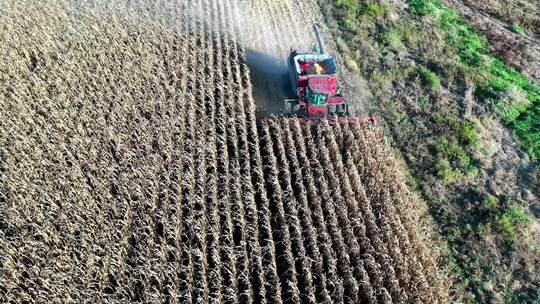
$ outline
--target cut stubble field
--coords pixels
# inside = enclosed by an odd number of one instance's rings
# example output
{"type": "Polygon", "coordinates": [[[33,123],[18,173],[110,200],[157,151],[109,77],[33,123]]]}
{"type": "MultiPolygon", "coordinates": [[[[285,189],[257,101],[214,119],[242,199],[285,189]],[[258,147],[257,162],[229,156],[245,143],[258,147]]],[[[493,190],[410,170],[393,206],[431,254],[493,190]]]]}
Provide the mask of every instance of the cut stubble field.
{"type": "MultiPolygon", "coordinates": [[[[256,40],[257,28],[240,33],[242,8],[251,3],[244,1],[159,1],[154,4],[117,1],[108,2],[34,1],[4,2],[0,10],[0,71],[0,302],[20,302],[269,303],[449,303],[449,282],[437,264],[438,255],[430,238],[430,229],[421,218],[422,206],[408,190],[377,124],[309,125],[292,118],[258,121],[246,52],[250,48],[272,54],[281,39],[298,39],[301,31],[292,31],[296,17],[282,23],[270,18],[274,40],[256,40]]],[[[309,5],[280,0],[271,5],[253,0],[250,7],[264,17],[310,10],[309,5]]]]}

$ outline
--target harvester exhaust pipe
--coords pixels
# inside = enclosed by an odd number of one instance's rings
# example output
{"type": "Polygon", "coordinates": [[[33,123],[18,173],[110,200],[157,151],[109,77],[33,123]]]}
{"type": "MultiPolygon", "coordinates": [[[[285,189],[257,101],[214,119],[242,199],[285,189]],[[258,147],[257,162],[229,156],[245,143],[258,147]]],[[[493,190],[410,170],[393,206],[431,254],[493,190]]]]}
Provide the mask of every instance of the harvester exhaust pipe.
{"type": "Polygon", "coordinates": [[[320,29],[320,25],[317,23],[315,23],[313,27],[315,32],[316,37],[318,46],[317,45],[319,54],[324,54],[325,52],[325,46],[323,40],[321,36],[320,29]]]}

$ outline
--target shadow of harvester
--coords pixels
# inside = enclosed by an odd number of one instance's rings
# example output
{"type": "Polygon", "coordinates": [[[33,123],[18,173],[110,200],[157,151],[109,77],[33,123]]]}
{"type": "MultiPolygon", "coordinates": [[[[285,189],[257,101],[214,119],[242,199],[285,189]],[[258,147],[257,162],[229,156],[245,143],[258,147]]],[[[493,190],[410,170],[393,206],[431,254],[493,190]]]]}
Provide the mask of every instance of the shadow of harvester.
{"type": "Polygon", "coordinates": [[[258,118],[262,118],[274,115],[278,116],[282,114],[284,110],[284,99],[292,98],[291,85],[287,65],[278,59],[266,54],[252,50],[247,50],[247,64],[250,70],[250,75],[253,88],[253,96],[258,109],[257,114],[258,118]]]}

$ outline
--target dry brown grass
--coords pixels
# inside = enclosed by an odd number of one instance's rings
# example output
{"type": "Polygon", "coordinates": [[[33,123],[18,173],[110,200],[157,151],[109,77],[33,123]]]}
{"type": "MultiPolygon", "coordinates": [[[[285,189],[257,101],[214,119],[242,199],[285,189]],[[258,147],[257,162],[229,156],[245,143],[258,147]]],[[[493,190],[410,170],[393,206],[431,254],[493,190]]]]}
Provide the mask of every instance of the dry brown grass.
{"type": "Polygon", "coordinates": [[[256,302],[332,303],[351,302],[448,302],[448,284],[436,266],[437,253],[433,251],[416,212],[417,204],[407,191],[376,126],[308,126],[289,118],[257,126],[244,50],[227,36],[215,37],[198,24],[176,31],[106,9],[97,11],[75,8],[62,1],[28,1],[4,4],[0,10],[0,154],[0,302],[176,302],[187,303],[256,302]]]}

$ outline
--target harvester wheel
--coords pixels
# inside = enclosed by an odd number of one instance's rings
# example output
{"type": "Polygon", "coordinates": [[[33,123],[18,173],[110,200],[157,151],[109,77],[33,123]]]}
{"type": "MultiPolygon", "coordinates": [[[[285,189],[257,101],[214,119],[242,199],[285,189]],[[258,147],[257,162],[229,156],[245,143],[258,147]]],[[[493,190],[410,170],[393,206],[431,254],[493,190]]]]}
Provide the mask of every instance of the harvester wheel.
{"type": "Polygon", "coordinates": [[[307,107],[302,106],[298,105],[298,107],[296,111],[298,117],[304,118],[305,117],[309,117],[309,113],[308,112],[307,107]]]}
{"type": "Polygon", "coordinates": [[[347,104],[343,104],[338,106],[337,107],[337,116],[343,117],[344,116],[349,116],[349,111],[348,106],[347,104]]]}

